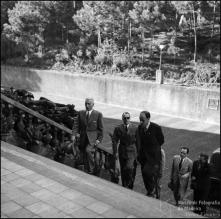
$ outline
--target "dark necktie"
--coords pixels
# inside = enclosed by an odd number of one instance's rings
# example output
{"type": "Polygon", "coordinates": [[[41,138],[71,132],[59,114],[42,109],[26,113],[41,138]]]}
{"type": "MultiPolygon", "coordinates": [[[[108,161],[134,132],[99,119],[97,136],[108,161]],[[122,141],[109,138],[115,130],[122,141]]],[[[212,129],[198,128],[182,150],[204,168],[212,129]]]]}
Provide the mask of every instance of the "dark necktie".
{"type": "Polygon", "coordinates": [[[182,165],[183,159],[182,157],[179,164],[179,170],[180,170],[182,165]]]}
{"type": "Polygon", "coordinates": [[[127,133],[128,129],[127,125],[126,124],[125,129],[127,133]]]}
{"type": "Polygon", "coordinates": [[[86,120],[88,124],[89,118],[89,111],[87,111],[86,116],[86,120]]]}

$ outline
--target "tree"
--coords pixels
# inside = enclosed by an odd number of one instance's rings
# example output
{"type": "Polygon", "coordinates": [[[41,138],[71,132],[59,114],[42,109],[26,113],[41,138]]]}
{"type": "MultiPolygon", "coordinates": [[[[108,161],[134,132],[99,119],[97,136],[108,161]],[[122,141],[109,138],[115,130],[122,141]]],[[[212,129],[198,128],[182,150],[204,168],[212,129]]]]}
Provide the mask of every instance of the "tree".
{"type": "Polygon", "coordinates": [[[12,9],[17,1],[1,1],[1,34],[3,30],[3,25],[6,23],[8,23],[8,9],[12,9]]]}
{"type": "Polygon", "coordinates": [[[43,32],[46,25],[48,21],[47,16],[43,16],[41,12],[41,2],[35,1],[18,1],[15,5],[13,9],[9,10],[8,9],[9,24],[4,24],[4,32],[7,38],[8,38],[14,41],[18,44],[22,44],[25,48],[28,55],[31,50],[31,52],[35,51],[38,46],[43,44],[43,32]]]}
{"type": "Polygon", "coordinates": [[[49,16],[48,18],[49,22],[45,29],[45,30],[44,34],[48,44],[50,44],[54,42],[55,35],[60,41],[60,38],[62,43],[66,43],[68,44],[73,37],[72,36],[78,35],[78,33],[76,34],[78,27],[72,18],[75,13],[82,7],[82,1],[43,1],[42,3],[44,8],[42,9],[47,12],[49,16]]]}
{"type": "Polygon", "coordinates": [[[205,19],[202,15],[201,10],[201,1],[174,1],[172,2],[176,8],[178,12],[181,16],[180,25],[180,27],[183,23],[185,28],[187,26],[185,25],[190,25],[192,27],[194,34],[194,62],[196,65],[197,57],[197,28],[198,28],[207,21],[205,19]]]}
{"type": "Polygon", "coordinates": [[[138,1],[134,3],[134,9],[129,12],[129,14],[132,20],[132,24],[134,25],[137,32],[140,32],[140,36],[142,44],[141,43],[142,53],[142,58],[144,55],[144,45],[145,47],[144,38],[144,33],[148,34],[151,38],[151,44],[149,50],[149,52],[150,58],[152,54],[153,38],[155,32],[160,30],[160,24],[165,18],[164,14],[160,12],[160,2],[158,1],[138,1]]]}

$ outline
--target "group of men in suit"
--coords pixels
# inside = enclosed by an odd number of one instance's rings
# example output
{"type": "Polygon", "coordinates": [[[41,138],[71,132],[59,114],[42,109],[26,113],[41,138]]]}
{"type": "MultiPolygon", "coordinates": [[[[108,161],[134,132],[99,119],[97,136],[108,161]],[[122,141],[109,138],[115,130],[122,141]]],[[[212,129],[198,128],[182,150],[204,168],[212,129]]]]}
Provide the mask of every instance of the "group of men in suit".
{"type": "MultiPolygon", "coordinates": [[[[112,140],[113,144],[113,155],[117,158],[119,158],[121,173],[122,185],[133,190],[133,186],[136,174],[137,161],[139,161],[141,165],[141,169],[144,182],[148,197],[149,196],[154,196],[154,192],[159,199],[160,187],[159,183],[162,176],[162,168],[164,164],[165,153],[161,150],[161,146],[164,142],[164,136],[160,126],[150,121],[150,113],[146,111],[142,111],[140,114],[140,123],[138,127],[131,123],[130,113],[125,111],[122,115],[122,124],[115,127],[112,140]]],[[[96,175],[99,164],[99,153],[96,152],[96,146],[102,142],[103,136],[103,116],[101,112],[93,109],[94,105],[94,101],[93,98],[86,98],[85,103],[85,110],[79,111],[78,129],[76,137],[80,138],[80,150],[84,155],[86,163],[85,164],[88,173],[96,175]]]]}
{"type": "MultiPolygon", "coordinates": [[[[122,186],[133,189],[136,173],[137,161],[140,163],[143,180],[147,192],[147,196],[160,198],[161,181],[163,169],[165,165],[165,153],[161,146],[164,144],[164,135],[160,126],[150,120],[150,113],[147,111],[142,111],[139,116],[140,124],[137,126],[131,123],[130,119],[131,119],[129,111],[122,114],[122,123],[114,128],[112,140],[113,146],[113,154],[117,160],[119,158],[122,186]]],[[[86,98],[85,103],[85,107],[86,109],[79,112],[79,119],[78,134],[76,135],[80,140],[80,151],[84,154],[86,162],[86,169],[88,173],[96,175],[99,164],[99,153],[96,152],[96,146],[102,142],[104,126],[102,113],[93,109],[94,105],[94,101],[93,98],[86,98]]],[[[192,174],[192,169],[193,163],[191,159],[187,157],[190,148],[185,147],[181,147],[180,155],[174,155],[171,170],[171,183],[176,205],[184,199],[191,173],[193,178],[196,171],[192,174]]]]}

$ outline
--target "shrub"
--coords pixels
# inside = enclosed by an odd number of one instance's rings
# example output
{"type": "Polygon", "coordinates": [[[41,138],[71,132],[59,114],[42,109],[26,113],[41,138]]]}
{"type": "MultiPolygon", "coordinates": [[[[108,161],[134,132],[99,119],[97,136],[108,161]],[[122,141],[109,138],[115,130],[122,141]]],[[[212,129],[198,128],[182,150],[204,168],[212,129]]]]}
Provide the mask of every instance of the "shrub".
{"type": "Polygon", "coordinates": [[[98,49],[98,53],[95,57],[95,60],[94,60],[97,65],[101,65],[102,66],[106,65],[108,66],[112,66],[113,62],[113,58],[112,55],[108,54],[104,51],[102,49],[98,49]]]}
{"type": "Polygon", "coordinates": [[[135,74],[139,76],[143,79],[145,80],[149,79],[153,79],[155,72],[153,75],[153,72],[151,68],[149,67],[137,67],[139,68],[135,68],[135,74]]]}
{"type": "Polygon", "coordinates": [[[10,65],[19,66],[26,66],[27,64],[24,59],[24,57],[17,57],[13,58],[10,58],[6,60],[6,64],[10,65]]]}
{"type": "Polygon", "coordinates": [[[101,66],[104,67],[106,65],[108,68],[112,66],[113,64],[113,56],[115,52],[117,49],[116,44],[111,40],[105,40],[102,45],[102,47],[97,50],[97,55],[96,55],[94,60],[96,64],[101,66]]]}
{"type": "Polygon", "coordinates": [[[220,65],[218,64],[214,64],[216,65],[209,63],[197,63],[196,67],[195,68],[195,74],[194,79],[196,82],[197,83],[219,83],[220,81],[220,65]]]}
{"type": "Polygon", "coordinates": [[[130,63],[129,60],[128,55],[123,52],[124,53],[120,52],[122,53],[115,53],[113,56],[113,65],[115,66],[122,72],[129,67],[130,63]]]}

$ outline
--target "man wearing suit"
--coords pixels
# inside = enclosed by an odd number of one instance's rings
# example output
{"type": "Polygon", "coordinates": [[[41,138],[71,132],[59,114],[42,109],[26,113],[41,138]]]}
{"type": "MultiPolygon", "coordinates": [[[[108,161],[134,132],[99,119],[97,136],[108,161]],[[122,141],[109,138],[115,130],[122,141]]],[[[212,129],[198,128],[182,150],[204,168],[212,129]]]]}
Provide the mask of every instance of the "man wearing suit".
{"type": "Polygon", "coordinates": [[[96,152],[96,146],[102,142],[103,136],[103,117],[102,113],[93,109],[94,105],[94,101],[93,98],[86,98],[85,102],[85,106],[86,110],[79,111],[78,124],[78,134],[75,136],[80,137],[80,144],[79,148],[86,158],[86,168],[89,174],[94,174],[96,175],[99,168],[99,153],[96,152]]]}
{"type": "Polygon", "coordinates": [[[154,188],[156,188],[157,180],[159,178],[160,172],[160,168],[162,163],[161,146],[164,142],[164,136],[162,132],[162,130],[160,126],[152,122],[150,122],[150,113],[147,111],[142,111],[140,114],[140,123],[138,127],[137,134],[138,161],[140,162],[142,175],[145,187],[147,191],[147,195],[153,197],[154,195],[154,188]]]}
{"type": "Polygon", "coordinates": [[[121,171],[121,175],[122,183],[123,187],[127,187],[128,188],[133,189],[134,180],[135,180],[137,162],[136,161],[137,156],[136,139],[136,133],[137,127],[131,123],[130,122],[130,115],[127,111],[122,114],[122,118],[123,124],[118,125],[114,130],[113,137],[112,136],[113,146],[113,154],[117,156],[119,156],[120,167],[121,171]],[[118,155],[117,155],[117,151],[118,151],[118,155]]]}
{"type": "Polygon", "coordinates": [[[206,205],[204,202],[208,201],[208,197],[210,186],[210,169],[208,161],[208,155],[203,153],[201,153],[198,160],[194,161],[191,175],[191,188],[192,188],[194,192],[193,196],[194,206],[194,212],[197,213],[204,215],[206,212],[206,205]]]}
{"type": "Polygon", "coordinates": [[[183,201],[185,195],[187,190],[188,184],[190,177],[192,169],[192,165],[193,163],[191,159],[187,157],[187,156],[189,152],[189,148],[185,147],[181,147],[180,155],[175,155],[173,158],[172,166],[171,171],[171,175],[170,179],[173,186],[173,192],[176,203],[176,207],[177,205],[178,207],[179,201],[183,201]]]}

